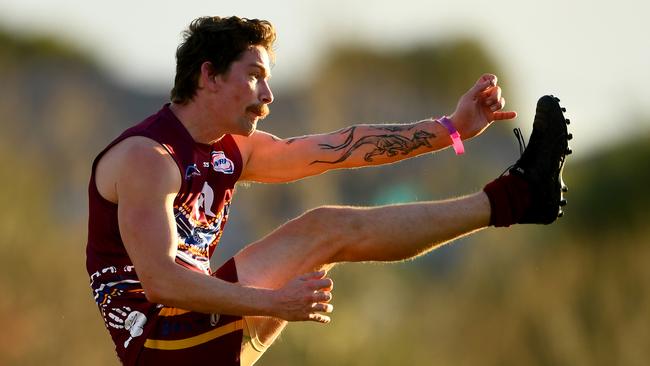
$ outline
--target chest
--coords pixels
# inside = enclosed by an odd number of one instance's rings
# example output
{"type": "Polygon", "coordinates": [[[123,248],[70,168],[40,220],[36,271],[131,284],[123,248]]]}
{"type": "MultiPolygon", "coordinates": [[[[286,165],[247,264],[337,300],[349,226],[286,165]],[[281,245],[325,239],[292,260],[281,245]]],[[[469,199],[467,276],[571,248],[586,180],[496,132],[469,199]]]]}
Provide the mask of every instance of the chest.
{"type": "Polygon", "coordinates": [[[175,200],[174,207],[187,214],[194,221],[209,224],[216,220],[220,219],[232,199],[234,188],[240,167],[233,153],[215,147],[211,149],[195,150],[191,159],[184,162],[180,167],[183,178],[181,188],[175,200]]]}

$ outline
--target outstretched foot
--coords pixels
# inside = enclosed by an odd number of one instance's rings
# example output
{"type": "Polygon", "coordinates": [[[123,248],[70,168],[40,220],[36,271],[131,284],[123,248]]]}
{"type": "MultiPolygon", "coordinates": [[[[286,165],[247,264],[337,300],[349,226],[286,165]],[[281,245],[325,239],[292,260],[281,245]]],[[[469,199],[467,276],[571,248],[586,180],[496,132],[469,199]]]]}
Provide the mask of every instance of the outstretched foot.
{"type": "Polygon", "coordinates": [[[529,185],[531,203],[517,223],[527,223],[550,224],[563,215],[562,207],[567,203],[562,193],[569,191],[562,178],[562,173],[566,157],[573,152],[568,145],[568,141],[572,139],[572,135],[567,132],[567,125],[571,122],[562,114],[567,110],[559,105],[559,99],[551,95],[540,97],[538,102],[532,131],[527,147],[520,133],[515,132],[524,148],[521,157],[509,170],[509,174],[521,176],[529,185]]]}
{"type": "Polygon", "coordinates": [[[521,156],[518,161],[507,170],[508,174],[503,175],[486,185],[484,190],[490,202],[491,210],[490,225],[498,227],[505,227],[518,223],[550,224],[563,215],[562,207],[566,205],[566,201],[561,193],[569,191],[562,179],[562,172],[567,154],[571,154],[571,150],[568,146],[568,142],[573,136],[566,131],[569,120],[564,118],[565,109],[559,105],[559,99],[553,96],[544,96],[538,100],[533,130],[527,146],[518,128],[514,130],[520,144],[521,156]]]}

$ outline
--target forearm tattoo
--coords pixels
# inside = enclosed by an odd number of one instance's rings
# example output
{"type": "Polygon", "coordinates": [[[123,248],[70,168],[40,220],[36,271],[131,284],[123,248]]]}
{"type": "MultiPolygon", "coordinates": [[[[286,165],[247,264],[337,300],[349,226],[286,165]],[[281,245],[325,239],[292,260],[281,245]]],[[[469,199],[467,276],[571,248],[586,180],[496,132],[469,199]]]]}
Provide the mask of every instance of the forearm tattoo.
{"type": "Polygon", "coordinates": [[[326,150],[343,151],[342,155],[335,161],[315,160],[309,165],[317,163],[335,164],[340,163],[348,159],[356,150],[365,145],[370,145],[374,146],[373,150],[364,155],[364,160],[368,162],[372,162],[375,156],[383,155],[392,157],[398,154],[406,155],[422,146],[433,147],[428,140],[436,137],[435,134],[422,130],[416,130],[410,139],[397,133],[396,132],[410,131],[416,125],[393,125],[389,126],[372,126],[373,129],[389,132],[395,132],[391,134],[371,135],[367,135],[363,136],[354,143],[354,134],[357,126],[350,127],[340,131],[335,134],[346,135],[345,139],[340,145],[319,144],[322,150],[326,150]]]}
{"type": "Polygon", "coordinates": [[[397,125],[375,125],[369,126],[372,128],[377,130],[393,132],[399,132],[408,131],[417,126],[413,124],[399,124],[397,125]]]}

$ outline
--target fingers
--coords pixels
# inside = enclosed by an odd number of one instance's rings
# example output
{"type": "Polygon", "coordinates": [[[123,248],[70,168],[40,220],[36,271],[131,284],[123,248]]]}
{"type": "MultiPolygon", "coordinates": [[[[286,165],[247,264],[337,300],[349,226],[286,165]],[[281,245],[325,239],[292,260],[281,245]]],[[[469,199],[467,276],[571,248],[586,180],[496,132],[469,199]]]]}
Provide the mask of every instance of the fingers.
{"type": "Polygon", "coordinates": [[[330,291],[333,287],[333,282],[330,278],[326,278],[324,279],[314,280],[310,280],[306,282],[306,286],[308,289],[313,291],[324,290],[330,291]]]}
{"type": "Polygon", "coordinates": [[[493,121],[500,120],[508,120],[513,119],[517,117],[517,113],[514,111],[501,111],[505,105],[505,99],[501,97],[499,101],[488,106],[491,113],[491,118],[489,119],[493,121]]]}
{"type": "Polygon", "coordinates": [[[307,320],[316,322],[326,324],[331,322],[331,318],[328,316],[321,313],[329,313],[333,312],[333,305],[326,303],[315,303],[311,305],[312,312],[308,316],[307,320]]]}
{"type": "MultiPolygon", "coordinates": [[[[332,321],[330,317],[320,313],[329,313],[333,312],[334,306],[328,303],[332,300],[332,294],[327,290],[322,291],[314,291],[311,296],[310,301],[307,320],[321,323],[326,324],[332,321]]],[[[314,282],[322,282],[326,280],[319,280],[317,281],[311,281],[314,282]]],[[[327,288],[321,285],[319,289],[327,288]]],[[[331,281],[332,280],[326,279],[327,280],[331,281]]]]}
{"type": "Polygon", "coordinates": [[[280,290],[281,298],[281,305],[280,318],[291,321],[312,321],[322,323],[328,323],[331,321],[330,317],[320,313],[329,313],[333,311],[333,306],[329,303],[332,299],[331,291],[333,287],[333,281],[326,277],[326,271],[319,271],[300,275],[288,283],[280,290]]]}
{"type": "Polygon", "coordinates": [[[333,310],[333,305],[328,303],[332,300],[332,294],[327,291],[319,291],[313,293],[311,299],[310,308],[311,312],[318,312],[331,313],[333,310]]]}
{"type": "Polygon", "coordinates": [[[316,312],[329,313],[331,313],[333,310],[333,306],[332,304],[324,303],[314,303],[312,306],[312,310],[316,312]]]}
{"type": "Polygon", "coordinates": [[[474,96],[478,96],[481,92],[490,87],[493,87],[497,85],[497,79],[496,75],[490,74],[484,74],[479,78],[475,84],[470,90],[470,94],[474,96]]]}
{"type": "Polygon", "coordinates": [[[313,302],[327,302],[331,301],[332,297],[332,296],[331,292],[327,291],[315,291],[311,296],[312,303],[313,302]]]}
{"type": "Polygon", "coordinates": [[[517,113],[514,111],[502,111],[506,104],[506,100],[501,95],[501,88],[497,86],[489,88],[481,93],[481,97],[480,98],[484,107],[487,107],[492,114],[491,120],[506,120],[513,119],[517,117],[517,113]]]}
{"type": "Polygon", "coordinates": [[[479,94],[479,98],[480,103],[494,111],[501,109],[505,104],[505,100],[501,96],[501,88],[498,86],[493,86],[486,89],[479,94]]]}
{"type": "Polygon", "coordinates": [[[493,115],[493,119],[496,120],[508,120],[513,119],[517,117],[517,113],[514,111],[508,111],[504,112],[500,111],[499,112],[495,112],[493,115]]]}
{"type": "Polygon", "coordinates": [[[505,99],[501,97],[497,98],[499,99],[494,99],[490,98],[483,103],[493,112],[495,112],[501,110],[505,105],[505,99]]]}
{"type": "Polygon", "coordinates": [[[488,88],[488,89],[481,93],[481,100],[484,107],[487,107],[492,114],[491,120],[507,120],[516,118],[517,114],[515,111],[502,111],[506,104],[506,100],[501,95],[501,88],[499,86],[488,88]]]}
{"type": "Polygon", "coordinates": [[[515,118],[518,115],[513,111],[502,111],[506,104],[506,100],[502,96],[502,91],[495,74],[484,74],[478,80],[472,88],[462,96],[453,115],[455,122],[458,122],[456,127],[463,136],[467,138],[473,137],[483,132],[492,121],[499,120],[506,120],[515,118]]]}
{"type": "Polygon", "coordinates": [[[313,290],[317,290],[324,289],[331,290],[333,287],[333,281],[329,278],[325,278],[326,271],[320,271],[316,272],[308,273],[298,276],[297,280],[307,282],[307,287],[313,290]]]}
{"type": "Polygon", "coordinates": [[[486,73],[481,76],[477,82],[477,84],[482,83],[488,83],[488,85],[492,85],[493,86],[497,85],[497,80],[498,82],[497,76],[493,74],[486,73]]]}
{"type": "Polygon", "coordinates": [[[326,271],[321,270],[321,271],[314,272],[308,273],[298,276],[298,279],[305,281],[312,279],[319,279],[323,278],[326,274],[326,271]]]}
{"type": "Polygon", "coordinates": [[[328,316],[318,313],[311,313],[313,314],[309,314],[309,321],[312,321],[320,323],[326,324],[331,322],[331,318],[328,316]]]}

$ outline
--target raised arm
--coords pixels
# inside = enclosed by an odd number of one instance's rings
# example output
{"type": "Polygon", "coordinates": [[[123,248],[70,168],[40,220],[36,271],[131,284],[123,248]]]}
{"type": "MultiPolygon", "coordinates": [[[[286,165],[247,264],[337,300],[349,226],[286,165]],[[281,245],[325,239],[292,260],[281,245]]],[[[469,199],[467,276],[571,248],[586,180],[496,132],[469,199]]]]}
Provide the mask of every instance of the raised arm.
{"type": "Polygon", "coordinates": [[[331,287],[331,280],[322,278],[324,274],[308,274],[295,279],[280,289],[267,289],[242,286],[189,270],[175,263],[177,234],[173,211],[173,202],[181,184],[181,178],[176,164],[165,150],[155,142],[143,137],[131,137],[120,143],[104,156],[97,167],[98,189],[105,198],[118,204],[118,218],[121,237],[131,260],[135,267],[148,301],[199,312],[239,315],[263,315],[277,317],[287,320],[311,320],[328,323],[329,318],[316,312],[326,306],[313,307],[314,303],[329,301],[329,294],[318,290],[331,287]]]}
{"type": "MultiPolygon", "coordinates": [[[[322,173],[332,169],[351,168],[391,163],[448,147],[452,144],[448,130],[432,118],[409,124],[375,124],[355,125],[330,133],[282,139],[265,132],[257,131],[250,137],[236,137],[246,163],[241,179],[262,182],[287,182],[322,173]]],[[[481,77],[470,90],[460,98],[456,110],[450,117],[454,126],[464,140],[474,137],[486,129],[492,121],[516,118],[516,113],[501,111],[505,104],[496,76],[487,73],[481,77]]]]}

